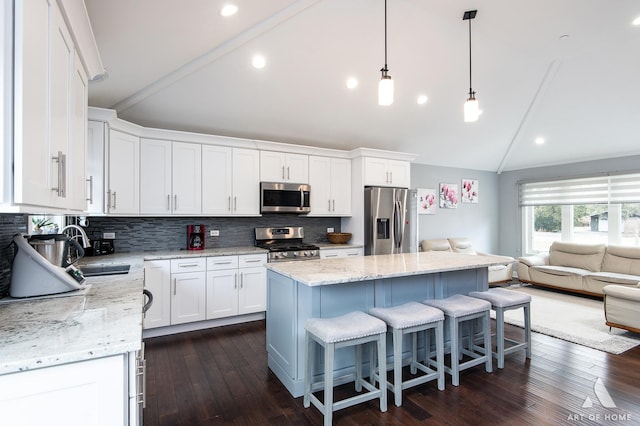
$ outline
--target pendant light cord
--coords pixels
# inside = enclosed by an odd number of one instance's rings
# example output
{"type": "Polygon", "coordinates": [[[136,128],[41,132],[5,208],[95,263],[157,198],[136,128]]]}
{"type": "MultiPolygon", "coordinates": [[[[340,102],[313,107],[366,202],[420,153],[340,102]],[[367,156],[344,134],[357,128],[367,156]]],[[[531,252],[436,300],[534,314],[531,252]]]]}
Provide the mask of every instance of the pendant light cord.
{"type": "Polygon", "coordinates": [[[471,31],[471,19],[468,19],[469,23],[469,75],[470,87],[469,94],[471,98],[473,96],[472,85],[472,58],[471,31]]]}
{"type": "Polygon", "coordinates": [[[382,71],[388,72],[387,61],[387,0],[385,0],[384,3],[384,34],[385,54],[384,67],[382,71]]]}

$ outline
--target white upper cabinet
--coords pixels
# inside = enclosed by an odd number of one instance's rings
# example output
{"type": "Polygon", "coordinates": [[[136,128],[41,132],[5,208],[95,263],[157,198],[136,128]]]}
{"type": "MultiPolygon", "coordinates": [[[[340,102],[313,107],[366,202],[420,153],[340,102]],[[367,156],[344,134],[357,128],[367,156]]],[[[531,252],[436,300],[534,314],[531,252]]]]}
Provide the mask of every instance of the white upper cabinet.
{"type": "Polygon", "coordinates": [[[87,187],[87,206],[86,210],[88,213],[101,214],[105,212],[104,195],[105,182],[104,177],[105,161],[106,127],[105,123],[96,121],[89,121],[87,127],[86,171],[87,187]]]}
{"type": "Polygon", "coordinates": [[[26,2],[15,2],[14,19],[15,23],[13,69],[14,76],[13,111],[14,139],[13,203],[69,210],[85,210],[85,163],[87,88],[87,77],[74,46],[69,30],[56,2],[44,0],[34,0],[26,2]]]}
{"type": "Polygon", "coordinates": [[[175,142],[151,139],[141,139],[140,144],[140,214],[201,214],[201,144],[175,142]]]}
{"type": "Polygon", "coordinates": [[[372,157],[366,157],[364,160],[365,173],[364,186],[386,186],[403,187],[408,188],[410,185],[410,163],[407,161],[392,160],[372,157]]]}
{"type": "Polygon", "coordinates": [[[250,149],[234,148],[209,145],[202,145],[202,199],[203,206],[202,210],[204,214],[223,216],[237,215],[252,216],[259,216],[259,204],[260,160],[259,151],[250,149]]]}
{"type": "Polygon", "coordinates": [[[311,187],[311,209],[310,216],[347,216],[351,215],[351,161],[347,159],[333,158],[317,156],[309,156],[309,183],[311,187]]]}
{"type": "Polygon", "coordinates": [[[274,182],[309,183],[308,168],[309,160],[308,155],[287,153],[270,151],[260,151],[260,180],[266,182],[274,182]]]}
{"type": "Polygon", "coordinates": [[[108,168],[106,196],[107,213],[118,215],[130,215],[139,213],[139,159],[140,145],[139,138],[116,130],[111,130],[109,134],[108,151],[108,168]]]}

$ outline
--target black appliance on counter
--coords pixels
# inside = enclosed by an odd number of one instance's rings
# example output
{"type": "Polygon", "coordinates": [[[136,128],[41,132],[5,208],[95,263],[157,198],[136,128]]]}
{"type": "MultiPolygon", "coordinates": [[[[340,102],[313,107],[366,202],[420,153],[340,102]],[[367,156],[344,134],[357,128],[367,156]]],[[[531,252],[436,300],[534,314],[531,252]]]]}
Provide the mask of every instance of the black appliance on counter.
{"type": "Polygon", "coordinates": [[[187,225],[187,250],[205,250],[205,225],[187,225]]]}
{"type": "Polygon", "coordinates": [[[256,246],[265,249],[269,250],[268,257],[268,262],[273,262],[311,260],[320,258],[320,250],[318,246],[303,242],[304,235],[304,231],[303,227],[274,227],[272,228],[255,228],[255,234],[256,246]]]}
{"type": "Polygon", "coordinates": [[[90,256],[97,256],[113,254],[115,252],[113,239],[91,239],[91,247],[85,249],[85,255],[90,256]]]}

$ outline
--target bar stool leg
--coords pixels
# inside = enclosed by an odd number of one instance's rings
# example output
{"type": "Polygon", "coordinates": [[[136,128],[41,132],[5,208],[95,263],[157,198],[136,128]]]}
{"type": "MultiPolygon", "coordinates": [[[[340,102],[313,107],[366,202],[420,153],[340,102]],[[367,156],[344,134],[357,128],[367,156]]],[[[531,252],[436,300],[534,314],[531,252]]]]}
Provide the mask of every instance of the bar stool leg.
{"type": "Polygon", "coordinates": [[[386,367],[386,334],[381,334],[377,341],[377,354],[379,363],[378,367],[380,372],[379,377],[379,385],[381,394],[380,399],[380,412],[387,412],[387,390],[386,367]]]}
{"type": "Polygon", "coordinates": [[[486,360],[485,365],[485,369],[488,373],[492,372],[492,357],[493,359],[492,352],[491,342],[490,321],[490,311],[486,311],[485,315],[483,317],[483,325],[484,343],[486,360]]]}
{"type": "Polygon", "coordinates": [[[333,377],[334,361],[335,343],[326,343],[325,350],[324,392],[324,426],[332,426],[333,400],[333,377]]]}
{"type": "Polygon", "coordinates": [[[498,367],[500,369],[504,368],[504,352],[505,348],[504,335],[504,309],[501,307],[494,307],[496,314],[496,346],[497,353],[498,367]]]}
{"type": "MultiPolygon", "coordinates": [[[[444,347],[444,332],[443,321],[439,321],[435,330],[436,336],[436,357],[438,376],[438,390],[444,390],[445,388],[444,347]]],[[[428,347],[427,356],[430,357],[430,349],[428,347]]],[[[430,334],[430,329],[425,332],[430,334]]]]}
{"type": "Polygon", "coordinates": [[[457,318],[449,317],[450,327],[451,353],[451,366],[452,384],[455,386],[459,386],[459,347],[458,326],[459,326],[457,318]]]}
{"type": "Polygon", "coordinates": [[[362,389],[362,345],[355,345],[355,358],[356,362],[355,367],[356,371],[355,372],[355,390],[359,393],[362,389]]]}
{"type": "Polygon", "coordinates": [[[310,399],[312,380],[312,366],[314,362],[314,341],[310,338],[309,333],[305,333],[305,343],[306,351],[305,364],[305,388],[304,392],[303,405],[305,408],[309,408],[310,404],[310,399]]]}
{"type": "Polygon", "coordinates": [[[395,404],[396,406],[400,407],[402,403],[402,347],[403,333],[402,329],[393,329],[394,368],[393,376],[394,376],[393,388],[395,404]]]}
{"type": "Polygon", "coordinates": [[[415,374],[417,373],[417,369],[416,365],[418,361],[417,354],[417,342],[418,332],[413,332],[415,333],[411,333],[411,357],[410,370],[411,374],[415,374]]]}
{"type": "Polygon", "coordinates": [[[531,359],[531,332],[530,309],[530,304],[527,303],[523,308],[524,310],[525,335],[525,340],[527,343],[526,354],[526,358],[531,359]]]}

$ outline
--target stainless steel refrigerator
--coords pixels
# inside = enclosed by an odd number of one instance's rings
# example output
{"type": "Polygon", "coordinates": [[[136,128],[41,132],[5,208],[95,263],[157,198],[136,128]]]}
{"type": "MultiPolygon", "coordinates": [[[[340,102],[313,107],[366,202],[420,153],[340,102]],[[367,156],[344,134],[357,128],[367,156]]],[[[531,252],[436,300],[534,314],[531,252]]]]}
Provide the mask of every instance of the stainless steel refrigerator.
{"type": "Polygon", "coordinates": [[[403,188],[379,187],[365,187],[365,219],[364,223],[365,241],[365,255],[371,255],[401,253],[413,252],[417,251],[418,225],[416,191],[403,188]]]}

